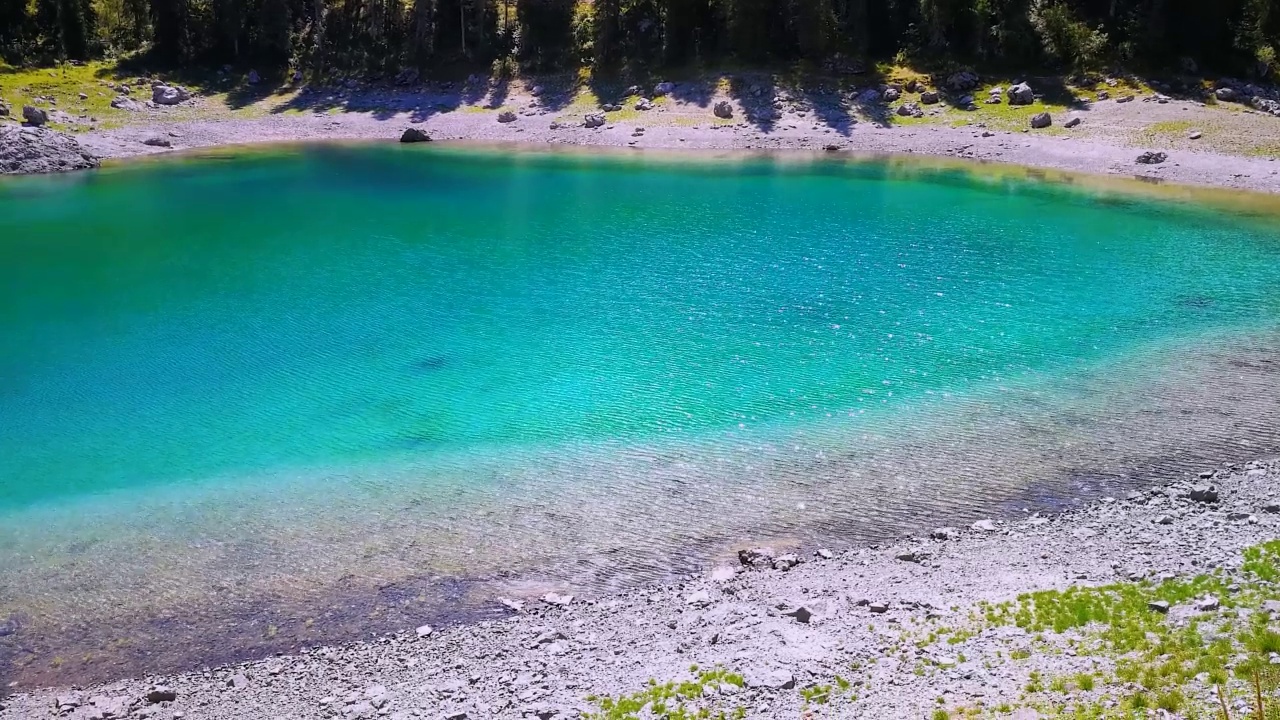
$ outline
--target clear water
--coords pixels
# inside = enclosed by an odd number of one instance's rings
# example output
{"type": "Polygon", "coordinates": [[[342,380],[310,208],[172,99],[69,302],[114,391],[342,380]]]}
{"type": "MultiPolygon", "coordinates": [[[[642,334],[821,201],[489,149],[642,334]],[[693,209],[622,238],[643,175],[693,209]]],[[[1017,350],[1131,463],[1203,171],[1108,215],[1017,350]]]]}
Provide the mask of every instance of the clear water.
{"type": "MultiPolygon", "coordinates": [[[[653,577],[752,536],[840,542],[898,532],[1098,478],[1120,481],[1273,447],[1280,295],[1280,227],[1270,218],[1014,179],[987,181],[956,171],[902,171],[889,165],[502,153],[441,148],[330,147],[123,167],[93,175],[0,183],[0,570],[0,620],[55,647],[70,643],[65,628],[148,613],[216,618],[270,597],[299,617],[336,591],[434,577],[507,579],[507,593],[551,583],[595,587],[653,577]]],[[[486,597],[442,599],[421,591],[422,614],[486,597]]]]}

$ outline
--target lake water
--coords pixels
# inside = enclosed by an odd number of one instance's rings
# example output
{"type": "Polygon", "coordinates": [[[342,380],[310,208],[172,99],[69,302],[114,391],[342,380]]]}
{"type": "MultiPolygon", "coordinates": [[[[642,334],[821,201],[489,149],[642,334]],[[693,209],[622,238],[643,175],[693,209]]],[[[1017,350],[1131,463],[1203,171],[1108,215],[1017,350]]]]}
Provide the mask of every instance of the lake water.
{"type": "Polygon", "coordinates": [[[0,660],[21,683],[58,682],[206,662],[498,611],[494,599],[564,588],[588,594],[695,570],[748,541],[840,547],[1000,513],[1019,513],[1277,451],[1280,429],[1280,224],[1269,208],[1223,210],[1189,200],[894,163],[540,153],[466,149],[325,146],[134,164],[78,176],[0,182],[0,660]]]}

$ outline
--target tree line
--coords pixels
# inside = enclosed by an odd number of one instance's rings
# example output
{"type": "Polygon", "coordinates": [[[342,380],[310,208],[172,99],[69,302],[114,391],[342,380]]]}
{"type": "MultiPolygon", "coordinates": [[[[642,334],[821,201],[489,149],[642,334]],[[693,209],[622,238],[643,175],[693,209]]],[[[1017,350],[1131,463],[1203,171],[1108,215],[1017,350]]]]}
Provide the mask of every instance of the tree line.
{"type": "Polygon", "coordinates": [[[580,68],[633,71],[696,64],[809,61],[820,64],[848,58],[998,64],[1084,70],[1110,64],[1162,69],[1198,66],[1264,76],[1274,69],[1280,44],[1280,0],[0,0],[0,56],[10,63],[45,63],[143,51],[159,62],[296,68],[319,72],[395,73],[411,67],[424,71],[492,65],[501,71],[580,68]]]}

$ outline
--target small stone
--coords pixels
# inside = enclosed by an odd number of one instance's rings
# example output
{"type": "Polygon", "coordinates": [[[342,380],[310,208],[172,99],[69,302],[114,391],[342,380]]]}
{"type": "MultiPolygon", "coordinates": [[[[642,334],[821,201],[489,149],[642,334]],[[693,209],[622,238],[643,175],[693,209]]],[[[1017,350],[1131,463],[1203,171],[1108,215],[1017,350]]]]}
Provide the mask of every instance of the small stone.
{"type": "Polygon", "coordinates": [[[261,80],[259,73],[255,70],[251,69],[247,75],[246,79],[248,84],[253,85],[258,84],[261,80]]]}
{"type": "Polygon", "coordinates": [[[1052,116],[1047,112],[1034,114],[1030,120],[1030,127],[1033,129],[1041,129],[1049,127],[1052,125],[1052,116]]]}
{"type": "Polygon", "coordinates": [[[773,568],[776,570],[787,571],[801,563],[799,556],[793,553],[788,553],[778,556],[773,562],[773,568]]]}
{"type": "Polygon", "coordinates": [[[1154,519],[1154,523],[1161,525],[1169,525],[1174,523],[1174,519],[1171,515],[1163,514],[1154,519]]]}
{"type": "Polygon", "coordinates": [[[1171,605],[1166,601],[1153,601],[1148,603],[1148,608],[1155,612],[1163,614],[1168,614],[1171,605]]]}
{"type": "Polygon", "coordinates": [[[148,691],[146,698],[147,702],[153,704],[163,702],[171,702],[176,700],[177,696],[176,692],[167,686],[157,686],[148,691]]]}
{"type": "Polygon", "coordinates": [[[993,521],[989,519],[985,519],[974,522],[971,526],[972,529],[984,532],[992,532],[997,529],[993,521]]]}
{"type": "Polygon", "coordinates": [[[872,614],[883,614],[887,612],[889,608],[887,604],[882,602],[870,602],[868,608],[872,614]]]}
{"type": "Polygon", "coordinates": [[[551,592],[544,595],[541,599],[548,604],[561,607],[570,605],[574,599],[573,595],[555,593],[551,592]]]}
{"type": "Polygon", "coordinates": [[[919,563],[927,556],[923,553],[916,550],[908,550],[895,555],[896,559],[902,561],[919,563]]]}
{"type": "Polygon", "coordinates": [[[1074,128],[1080,125],[1082,121],[1080,117],[1072,117],[1065,123],[1064,123],[1063,127],[1069,129],[1074,128]]]}
{"type": "Polygon", "coordinates": [[[1193,140],[1197,140],[1203,138],[1203,133],[1200,131],[1193,131],[1188,135],[1188,139],[1193,140]]]}
{"type": "Polygon", "coordinates": [[[809,623],[812,617],[812,613],[805,606],[799,606],[793,609],[782,613],[784,616],[793,618],[798,622],[805,624],[809,623]]]}
{"type": "Polygon", "coordinates": [[[833,553],[829,549],[821,548],[816,551],[815,555],[820,558],[828,560],[834,557],[833,553]]]}
{"type": "Polygon", "coordinates": [[[930,538],[936,540],[948,541],[958,539],[961,534],[959,529],[954,527],[942,527],[934,529],[930,534],[930,538]]]}
{"type": "Polygon", "coordinates": [[[1263,512],[1269,513],[1273,514],[1280,513],[1280,503],[1268,503],[1262,507],[1263,512]]]}
{"type": "Polygon", "coordinates": [[[685,602],[690,605],[704,605],[710,603],[711,599],[710,594],[704,590],[700,590],[691,594],[685,598],[685,602]]]}
{"type": "Polygon", "coordinates": [[[497,121],[504,124],[514,122],[519,118],[514,111],[503,111],[498,116],[497,121]]]}
{"type": "Polygon", "coordinates": [[[421,625],[416,630],[416,634],[419,639],[425,638],[429,636],[434,632],[433,628],[429,625],[421,625]]]}
{"type": "Polygon", "coordinates": [[[172,146],[171,142],[168,138],[160,137],[152,137],[143,141],[143,144],[147,146],[168,148],[172,146]]]}
{"type": "Polygon", "coordinates": [[[1196,609],[1203,612],[1208,612],[1217,611],[1220,606],[1220,602],[1218,598],[1214,597],[1206,597],[1196,603],[1196,609]]]}
{"type": "Polygon", "coordinates": [[[733,109],[731,104],[727,101],[719,101],[714,105],[713,112],[717,118],[726,119],[733,119],[733,109]]]}
{"type": "Polygon", "coordinates": [[[445,713],[444,718],[446,720],[468,720],[468,713],[464,710],[453,710],[445,713]]]}
{"type": "Polygon", "coordinates": [[[249,686],[249,680],[245,675],[237,673],[232,676],[227,682],[227,686],[236,689],[243,689],[249,686]]]}

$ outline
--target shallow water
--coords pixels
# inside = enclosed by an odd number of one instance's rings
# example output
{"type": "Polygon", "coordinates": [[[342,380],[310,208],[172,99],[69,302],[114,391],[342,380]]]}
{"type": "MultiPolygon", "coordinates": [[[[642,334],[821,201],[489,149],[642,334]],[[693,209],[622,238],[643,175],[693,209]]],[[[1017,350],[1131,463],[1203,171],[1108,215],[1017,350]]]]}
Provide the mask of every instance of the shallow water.
{"type": "Polygon", "coordinates": [[[31,683],[183,665],[491,610],[493,597],[565,586],[589,593],[692,569],[746,539],[847,544],[1167,477],[1213,462],[1275,453],[1280,435],[1280,226],[1273,217],[1027,180],[862,163],[712,160],[333,146],[127,166],[92,175],[0,183],[0,636],[10,675],[31,683]]]}

